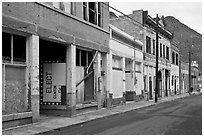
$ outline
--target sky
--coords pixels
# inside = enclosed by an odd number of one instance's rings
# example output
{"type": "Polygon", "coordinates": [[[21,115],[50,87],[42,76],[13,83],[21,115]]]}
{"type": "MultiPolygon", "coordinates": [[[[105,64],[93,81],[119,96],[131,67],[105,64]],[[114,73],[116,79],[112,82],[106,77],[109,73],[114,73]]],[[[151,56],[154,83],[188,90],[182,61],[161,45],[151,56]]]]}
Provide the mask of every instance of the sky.
{"type": "Polygon", "coordinates": [[[202,34],[202,2],[197,1],[193,2],[188,1],[176,2],[175,1],[171,2],[166,1],[156,2],[157,1],[150,2],[144,1],[146,2],[140,2],[135,0],[135,1],[120,2],[112,1],[109,2],[109,5],[122,12],[126,14],[131,14],[133,10],[140,10],[138,9],[148,10],[148,14],[152,17],[156,17],[156,13],[157,14],[160,16],[172,16],[179,20],[182,23],[193,29],[199,33],[202,34]]]}

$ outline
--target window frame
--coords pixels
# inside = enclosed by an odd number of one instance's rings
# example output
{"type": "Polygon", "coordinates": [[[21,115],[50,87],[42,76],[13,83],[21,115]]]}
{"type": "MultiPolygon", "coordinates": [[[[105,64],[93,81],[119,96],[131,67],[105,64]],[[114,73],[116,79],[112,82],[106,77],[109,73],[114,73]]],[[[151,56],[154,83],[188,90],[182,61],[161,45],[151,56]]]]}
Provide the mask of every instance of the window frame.
{"type": "Polygon", "coordinates": [[[7,109],[5,107],[5,87],[6,71],[6,67],[16,67],[25,69],[25,70],[24,74],[25,73],[24,77],[25,81],[25,94],[26,94],[25,96],[27,97],[27,101],[24,102],[27,107],[27,108],[30,112],[30,107],[28,107],[32,104],[29,104],[28,98],[31,98],[29,97],[28,96],[28,67],[29,59],[28,55],[29,47],[29,38],[28,40],[29,35],[25,33],[3,28],[2,31],[2,36],[3,34],[3,33],[7,33],[11,35],[11,41],[10,39],[11,45],[11,57],[10,61],[4,61],[3,58],[3,54],[2,57],[2,110],[3,110],[7,109]],[[14,61],[13,52],[13,35],[17,35],[25,37],[25,43],[26,41],[25,49],[26,47],[25,52],[26,52],[25,55],[25,62],[18,61],[14,61]]]}
{"type": "Polygon", "coordinates": [[[165,49],[166,51],[166,46],[164,44],[163,46],[163,58],[166,59],[166,52],[165,49]]]}
{"type": "Polygon", "coordinates": [[[94,4],[94,9],[91,9],[89,6],[90,2],[83,2],[82,6],[82,10],[83,14],[82,12],[83,16],[83,19],[91,23],[100,27],[104,26],[103,25],[102,20],[102,15],[103,17],[102,12],[102,3],[100,2],[93,2],[94,4]],[[91,22],[90,16],[90,12],[91,10],[94,14],[94,22],[91,22]]]}
{"type": "Polygon", "coordinates": [[[178,53],[176,53],[176,61],[175,63],[178,67],[179,63],[179,60],[178,53]]]}
{"type": "Polygon", "coordinates": [[[169,48],[170,47],[166,46],[166,59],[169,60],[169,48]]]}
{"type": "Polygon", "coordinates": [[[172,51],[172,64],[175,64],[175,53],[176,52],[172,51]]]}
{"type": "Polygon", "coordinates": [[[162,43],[160,43],[160,56],[162,59],[162,54],[163,54],[162,50],[163,46],[162,48],[162,43]]]}
{"type": "Polygon", "coordinates": [[[151,37],[147,36],[146,37],[146,53],[151,54],[151,37]]]}
{"type": "Polygon", "coordinates": [[[78,57],[77,54],[76,55],[76,62],[79,62],[77,63],[76,64],[77,67],[88,67],[89,63],[92,61],[93,57],[93,52],[89,50],[85,50],[80,48],[76,48],[76,53],[78,52],[79,52],[78,56],[79,55],[78,57]],[[85,61],[85,65],[82,65],[82,52],[85,52],[86,60],[85,61]],[[91,59],[90,57],[91,54],[91,59]]]}
{"type": "Polygon", "coordinates": [[[156,47],[155,49],[155,39],[153,39],[153,47],[152,52],[153,50],[152,54],[155,55],[156,52],[155,51],[156,47]]]}

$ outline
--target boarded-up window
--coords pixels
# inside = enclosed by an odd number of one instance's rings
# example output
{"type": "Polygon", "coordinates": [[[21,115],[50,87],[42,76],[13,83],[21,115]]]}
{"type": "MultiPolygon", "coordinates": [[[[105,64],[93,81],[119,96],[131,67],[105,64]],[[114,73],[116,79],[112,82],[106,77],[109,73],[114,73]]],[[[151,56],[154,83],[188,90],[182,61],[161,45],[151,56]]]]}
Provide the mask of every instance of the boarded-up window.
{"type": "Polygon", "coordinates": [[[8,113],[15,113],[27,111],[28,107],[26,101],[27,103],[26,91],[25,74],[25,67],[16,67],[6,66],[5,73],[5,107],[5,111],[8,113]]]}
{"type": "Polygon", "coordinates": [[[3,114],[17,113],[20,112],[29,111],[28,98],[28,94],[26,90],[26,79],[25,75],[26,71],[26,37],[24,36],[17,35],[4,32],[2,34],[2,57],[3,61],[2,66],[2,76],[3,74],[2,81],[2,94],[3,98],[2,102],[3,110],[3,114]]]}

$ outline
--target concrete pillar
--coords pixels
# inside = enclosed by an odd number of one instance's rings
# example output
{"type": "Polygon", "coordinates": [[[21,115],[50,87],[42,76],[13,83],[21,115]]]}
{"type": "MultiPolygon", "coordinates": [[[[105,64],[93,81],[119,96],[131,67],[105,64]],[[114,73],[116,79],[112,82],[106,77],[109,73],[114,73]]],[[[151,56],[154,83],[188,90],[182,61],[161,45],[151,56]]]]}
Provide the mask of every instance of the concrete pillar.
{"type": "Polygon", "coordinates": [[[66,94],[67,92],[66,100],[67,116],[71,117],[72,116],[75,114],[76,108],[76,46],[74,45],[69,45],[67,46],[66,61],[66,81],[67,79],[66,84],[66,94]]]}
{"type": "Polygon", "coordinates": [[[109,53],[105,54],[105,63],[104,61],[105,69],[105,81],[104,83],[106,87],[106,91],[104,92],[106,92],[107,102],[107,106],[108,108],[111,107],[111,101],[109,95],[109,94],[112,90],[112,53],[109,53]]]}
{"type": "Polygon", "coordinates": [[[106,74],[107,82],[106,80],[107,88],[107,98],[108,98],[107,102],[107,106],[108,108],[111,107],[111,101],[109,96],[109,92],[110,94],[113,90],[113,86],[112,88],[113,81],[112,77],[113,73],[112,68],[112,58],[113,60],[112,55],[112,53],[111,50],[109,54],[107,54],[107,69],[106,74]]]}
{"type": "Polygon", "coordinates": [[[94,80],[95,90],[97,103],[98,105],[98,109],[101,109],[102,104],[101,99],[102,95],[101,91],[102,93],[102,86],[101,81],[102,83],[101,76],[101,54],[99,51],[98,54],[96,58],[96,62],[94,68],[95,68],[94,75],[94,80]]]}
{"type": "Polygon", "coordinates": [[[135,60],[133,59],[132,67],[133,79],[132,83],[133,85],[133,91],[137,92],[136,91],[135,78],[136,77],[135,66],[135,60]]]}
{"type": "Polygon", "coordinates": [[[125,91],[125,87],[126,89],[125,84],[125,57],[122,57],[122,72],[123,86],[123,94],[125,91]]]}
{"type": "Polygon", "coordinates": [[[33,122],[37,122],[39,118],[39,86],[39,36],[33,35],[31,35],[28,40],[29,42],[29,71],[30,75],[29,82],[31,93],[31,102],[32,120],[33,122]]]}

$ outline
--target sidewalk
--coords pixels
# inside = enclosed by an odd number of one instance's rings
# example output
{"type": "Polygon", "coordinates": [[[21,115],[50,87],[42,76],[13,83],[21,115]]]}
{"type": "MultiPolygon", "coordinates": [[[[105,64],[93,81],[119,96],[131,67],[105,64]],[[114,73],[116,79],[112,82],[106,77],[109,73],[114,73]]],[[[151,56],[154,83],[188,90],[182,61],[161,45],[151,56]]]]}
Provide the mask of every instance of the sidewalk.
{"type": "Polygon", "coordinates": [[[36,123],[31,124],[10,129],[3,130],[2,133],[4,135],[31,135],[40,133],[52,130],[59,128],[73,125],[78,124],[89,121],[109,116],[126,112],[145,107],[161,103],[174,100],[176,99],[185,97],[190,95],[187,93],[179,95],[166,97],[161,99],[162,100],[158,100],[158,103],[155,103],[154,100],[145,101],[135,102],[134,101],[130,102],[126,102],[126,104],[119,106],[113,107],[109,109],[108,108],[104,108],[99,110],[95,110],[90,112],[82,113],[84,114],[79,114],[71,118],[64,117],[48,116],[50,117],[45,116],[41,116],[40,121],[36,123]]]}

